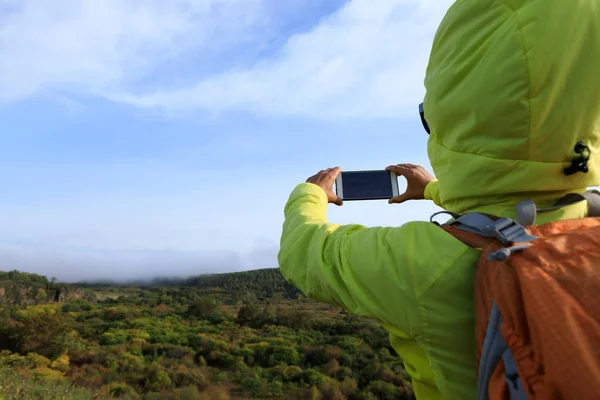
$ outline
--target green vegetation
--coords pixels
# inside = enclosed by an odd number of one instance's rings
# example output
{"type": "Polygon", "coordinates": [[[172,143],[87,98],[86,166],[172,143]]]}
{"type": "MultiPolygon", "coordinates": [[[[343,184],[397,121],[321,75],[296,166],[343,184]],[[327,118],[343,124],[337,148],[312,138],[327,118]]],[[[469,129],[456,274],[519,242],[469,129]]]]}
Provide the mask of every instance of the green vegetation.
{"type": "Polygon", "coordinates": [[[74,299],[84,299],[88,301],[95,302],[97,299],[91,291],[80,288],[74,285],[56,283],[55,278],[48,280],[45,276],[13,270],[8,272],[0,271],[0,305],[32,305],[54,301],[62,302],[74,299]]]}
{"type": "Polygon", "coordinates": [[[142,286],[116,286],[112,284],[86,284],[88,290],[95,290],[99,302],[80,299],[31,305],[5,304],[0,313],[0,399],[109,399],[340,399],[362,400],[381,399],[414,399],[412,388],[402,362],[391,350],[386,332],[372,321],[351,316],[342,310],[308,300],[285,282],[277,270],[263,270],[244,273],[192,278],[182,282],[162,281],[142,286]]]}
{"type": "Polygon", "coordinates": [[[264,269],[254,271],[200,276],[187,279],[182,284],[187,286],[191,286],[208,289],[213,288],[220,288],[229,292],[244,293],[262,298],[282,298],[282,297],[294,299],[301,295],[300,291],[292,285],[288,283],[277,269],[264,269]]]}

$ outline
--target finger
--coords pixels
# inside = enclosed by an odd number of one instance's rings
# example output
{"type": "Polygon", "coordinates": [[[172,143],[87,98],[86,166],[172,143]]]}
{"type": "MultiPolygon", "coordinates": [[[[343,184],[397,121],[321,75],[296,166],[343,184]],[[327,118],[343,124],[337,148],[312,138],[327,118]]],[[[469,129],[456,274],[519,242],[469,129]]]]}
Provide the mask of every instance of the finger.
{"type": "Polygon", "coordinates": [[[388,200],[388,203],[391,204],[400,204],[405,202],[409,200],[411,200],[411,196],[406,192],[398,196],[392,198],[388,200]]]}
{"type": "Polygon", "coordinates": [[[336,196],[336,198],[333,202],[333,204],[334,204],[338,206],[342,206],[343,204],[343,202],[341,198],[336,196]]]}
{"type": "Polygon", "coordinates": [[[329,173],[334,177],[332,178],[337,178],[337,177],[342,171],[342,170],[338,165],[337,167],[330,169],[329,173]]]}
{"type": "Polygon", "coordinates": [[[320,170],[320,171],[313,175],[309,177],[306,181],[306,182],[315,183],[325,174],[327,173],[326,170],[320,170]]]}
{"type": "Polygon", "coordinates": [[[410,164],[403,163],[399,163],[401,164],[391,165],[390,164],[389,168],[395,168],[406,169],[410,167],[410,164]]]}
{"type": "Polygon", "coordinates": [[[408,172],[408,168],[406,168],[406,166],[402,164],[397,164],[399,165],[394,165],[386,167],[386,170],[389,171],[397,173],[399,175],[404,175],[408,172]]]}

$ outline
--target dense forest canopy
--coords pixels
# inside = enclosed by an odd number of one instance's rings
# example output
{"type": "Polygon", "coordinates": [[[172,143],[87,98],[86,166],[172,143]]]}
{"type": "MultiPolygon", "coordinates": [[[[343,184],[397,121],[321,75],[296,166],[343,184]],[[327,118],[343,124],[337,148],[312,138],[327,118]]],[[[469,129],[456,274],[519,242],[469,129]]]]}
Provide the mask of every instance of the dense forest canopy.
{"type": "MultiPolygon", "coordinates": [[[[94,292],[94,298],[39,299],[33,304],[4,303],[1,308],[0,341],[0,386],[5,398],[84,399],[334,399],[338,400],[413,399],[412,387],[402,362],[390,347],[387,334],[376,322],[350,315],[340,309],[311,301],[286,282],[277,269],[195,277],[177,281],[156,281],[140,286],[130,284],[87,283],[84,290],[94,292]]],[[[58,284],[38,275],[13,272],[5,275],[12,284],[42,283],[49,289],[58,284]]],[[[80,289],[71,288],[70,293],[80,289]]]]}

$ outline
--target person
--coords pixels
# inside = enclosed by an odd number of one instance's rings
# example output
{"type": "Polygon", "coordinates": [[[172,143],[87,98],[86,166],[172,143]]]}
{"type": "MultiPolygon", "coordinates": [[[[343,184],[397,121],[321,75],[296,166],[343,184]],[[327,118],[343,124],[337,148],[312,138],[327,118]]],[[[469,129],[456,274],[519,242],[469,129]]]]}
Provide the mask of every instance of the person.
{"type": "MultiPolygon", "coordinates": [[[[579,193],[599,184],[600,116],[600,5],[594,0],[561,1],[557,0],[458,0],[449,8],[435,35],[425,78],[426,95],[422,108],[425,126],[429,134],[427,149],[434,176],[418,165],[402,164],[387,167],[407,179],[407,192],[389,202],[397,205],[410,200],[428,200],[453,213],[477,212],[516,219],[515,205],[529,198],[541,207],[549,206],[568,193],[579,193]]],[[[481,252],[465,245],[432,222],[414,221],[398,227],[367,227],[357,224],[341,225],[330,223],[326,216],[329,203],[343,205],[331,188],[341,168],[325,169],[294,188],[285,206],[278,262],[283,276],[312,299],[342,307],[356,315],[376,318],[390,334],[390,343],[404,361],[417,399],[475,399],[477,395],[473,293],[474,269],[481,252]]],[[[587,216],[587,204],[579,203],[538,215],[537,224],[587,216]]]]}

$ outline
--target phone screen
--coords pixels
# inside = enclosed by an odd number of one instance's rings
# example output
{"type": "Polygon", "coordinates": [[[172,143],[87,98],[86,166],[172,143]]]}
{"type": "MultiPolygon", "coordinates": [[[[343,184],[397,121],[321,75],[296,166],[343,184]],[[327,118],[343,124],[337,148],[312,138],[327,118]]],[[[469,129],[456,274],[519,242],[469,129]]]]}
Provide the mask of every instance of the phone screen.
{"type": "MultiPolygon", "coordinates": [[[[381,170],[383,171],[356,171],[342,172],[342,192],[343,196],[340,196],[345,200],[368,200],[389,199],[394,196],[394,191],[392,185],[391,175],[389,171],[381,170]]],[[[337,188],[338,195],[340,195],[340,190],[337,188]]]]}

